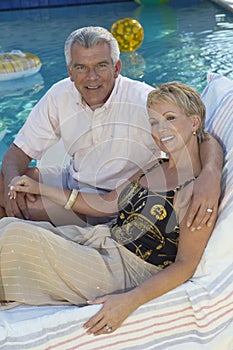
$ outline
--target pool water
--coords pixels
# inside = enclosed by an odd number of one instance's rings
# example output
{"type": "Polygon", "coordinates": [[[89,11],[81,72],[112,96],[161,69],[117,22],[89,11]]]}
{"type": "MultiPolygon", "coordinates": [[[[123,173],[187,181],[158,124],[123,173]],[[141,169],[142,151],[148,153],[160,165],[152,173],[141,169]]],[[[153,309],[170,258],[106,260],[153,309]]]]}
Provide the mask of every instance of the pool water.
{"type": "Polygon", "coordinates": [[[16,134],[26,119],[31,109],[53,83],[67,76],[65,61],[63,51],[64,42],[70,32],[79,27],[90,25],[100,25],[109,29],[116,20],[126,17],[134,18],[142,24],[144,31],[144,39],[142,45],[135,51],[131,53],[127,52],[121,54],[123,65],[122,74],[155,85],[166,81],[177,80],[193,85],[200,93],[205,85],[207,71],[218,72],[233,79],[233,62],[232,58],[233,46],[233,14],[208,0],[185,1],[181,0],[171,0],[161,5],[151,5],[140,6],[135,1],[66,7],[0,12],[0,30],[1,34],[0,51],[9,51],[17,49],[35,54],[40,58],[43,64],[40,72],[33,76],[0,83],[0,122],[4,124],[7,132],[0,143],[0,160],[16,134]]]}

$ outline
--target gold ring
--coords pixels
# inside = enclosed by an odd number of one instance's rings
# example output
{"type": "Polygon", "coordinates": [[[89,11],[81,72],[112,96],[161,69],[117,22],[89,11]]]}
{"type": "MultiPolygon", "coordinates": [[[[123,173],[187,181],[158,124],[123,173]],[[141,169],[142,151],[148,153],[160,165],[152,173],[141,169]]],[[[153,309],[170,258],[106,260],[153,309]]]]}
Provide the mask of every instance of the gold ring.
{"type": "Polygon", "coordinates": [[[205,210],[209,213],[212,213],[213,211],[213,209],[211,208],[207,208],[207,210],[205,210]]]}

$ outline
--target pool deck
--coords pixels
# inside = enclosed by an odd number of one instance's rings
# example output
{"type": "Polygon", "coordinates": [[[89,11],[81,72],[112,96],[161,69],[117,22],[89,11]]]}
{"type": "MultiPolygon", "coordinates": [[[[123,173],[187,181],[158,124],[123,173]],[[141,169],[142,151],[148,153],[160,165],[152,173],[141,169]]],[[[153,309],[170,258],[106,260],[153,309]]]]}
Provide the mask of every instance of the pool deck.
{"type": "Polygon", "coordinates": [[[212,0],[210,1],[214,2],[232,12],[233,12],[233,0],[212,0]]]}

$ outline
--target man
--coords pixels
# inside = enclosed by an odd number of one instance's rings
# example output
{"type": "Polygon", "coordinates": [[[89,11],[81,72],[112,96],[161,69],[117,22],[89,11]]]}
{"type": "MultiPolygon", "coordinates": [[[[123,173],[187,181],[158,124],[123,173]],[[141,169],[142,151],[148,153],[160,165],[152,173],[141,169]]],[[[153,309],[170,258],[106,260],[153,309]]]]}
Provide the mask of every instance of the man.
{"type": "MultiPolygon", "coordinates": [[[[125,181],[141,167],[159,154],[150,135],[150,127],[146,110],[146,103],[147,95],[153,88],[145,83],[134,81],[120,75],[121,65],[119,48],[116,40],[106,29],[99,27],[85,27],[72,32],[65,42],[65,55],[69,78],[63,80],[54,85],[36,105],[11,146],[4,156],[2,167],[1,188],[1,216],[12,216],[34,220],[48,220],[57,225],[69,223],[79,223],[75,214],[51,203],[42,201],[40,197],[18,195],[16,199],[8,197],[8,187],[14,177],[25,174],[39,181],[40,174],[42,182],[68,189],[76,188],[82,191],[108,191],[116,187],[121,181],[125,181]],[[41,159],[46,150],[56,143],[61,138],[66,149],[71,158],[70,164],[63,169],[59,168],[42,167],[39,174],[38,168],[27,168],[32,158],[41,159]]],[[[222,151],[217,141],[210,137],[209,141],[204,142],[201,149],[201,156],[203,169],[194,187],[194,196],[187,224],[195,229],[206,223],[212,224],[217,212],[217,207],[220,190],[220,183],[222,163],[222,151]],[[207,188],[205,178],[209,179],[207,188]]]]}

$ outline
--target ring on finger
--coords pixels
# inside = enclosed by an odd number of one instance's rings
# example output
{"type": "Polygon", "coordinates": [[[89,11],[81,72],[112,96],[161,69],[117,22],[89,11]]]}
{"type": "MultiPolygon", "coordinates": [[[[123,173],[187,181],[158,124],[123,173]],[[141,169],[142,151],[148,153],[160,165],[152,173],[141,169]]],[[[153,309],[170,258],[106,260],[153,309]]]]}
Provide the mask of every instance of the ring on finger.
{"type": "Polygon", "coordinates": [[[207,210],[205,210],[209,213],[212,213],[213,211],[213,209],[211,208],[207,208],[207,210]]]}
{"type": "Polygon", "coordinates": [[[105,324],[105,329],[107,332],[111,332],[112,330],[112,328],[110,326],[106,325],[105,324]]]}
{"type": "Polygon", "coordinates": [[[8,192],[8,195],[9,199],[15,199],[14,195],[10,192],[8,192]]]}

